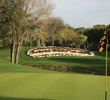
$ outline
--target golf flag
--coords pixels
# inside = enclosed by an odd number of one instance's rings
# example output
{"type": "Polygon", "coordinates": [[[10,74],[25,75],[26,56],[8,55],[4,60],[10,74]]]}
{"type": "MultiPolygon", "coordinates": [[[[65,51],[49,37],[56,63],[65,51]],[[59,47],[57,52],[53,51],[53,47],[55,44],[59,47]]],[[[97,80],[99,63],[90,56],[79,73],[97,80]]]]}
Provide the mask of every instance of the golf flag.
{"type": "Polygon", "coordinates": [[[107,97],[108,83],[107,85],[108,77],[107,79],[108,71],[108,38],[107,31],[105,31],[103,36],[100,40],[99,45],[99,51],[102,52],[106,47],[106,62],[105,67],[106,65],[105,70],[105,100],[108,100],[107,97]]]}
{"type": "Polygon", "coordinates": [[[106,44],[107,36],[107,32],[105,30],[104,35],[100,40],[99,45],[99,51],[102,52],[103,51],[106,44]]]}

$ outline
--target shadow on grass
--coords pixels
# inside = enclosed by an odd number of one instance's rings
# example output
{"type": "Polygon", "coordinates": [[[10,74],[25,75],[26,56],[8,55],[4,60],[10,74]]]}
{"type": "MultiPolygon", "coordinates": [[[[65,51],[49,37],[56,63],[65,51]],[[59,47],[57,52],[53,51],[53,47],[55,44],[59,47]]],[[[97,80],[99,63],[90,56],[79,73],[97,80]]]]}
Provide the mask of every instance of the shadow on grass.
{"type": "Polygon", "coordinates": [[[0,100],[56,100],[54,99],[46,99],[44,98],[45,99],[41,98],[34,98],[36,99],[28,98],[20,98],[8,97],[0,97],[0,100]]]}
{"type": "Polygon", "coordinates": [[[102,57],[106,57],[106,52],[105,51],[101,52],[97,51],[93,51],[95,52],[95,55],[102,57]]]}
{"type": "MultiPolygon", "coordinates": [[[[99,68],[97,67],[104,68],[105,64],[105,60],[103,59],[98,59],[92,58],[94,59],[89,59],[85,57],[86,58],[82,57],[84,58],[79,57],[81,58],[76,57],[74,58],[68,58],[61,57],[57,58],[52,58],[48,59],[51,60],[55,62],[62,62],[72,64],[76,64],[76,66],[80,66],[84,67],[83,66],[91,67],[95,67],[99,68]]],[[[70,64],[70,66],[71,66],[71,65],[70,64]]]]}
{"type": "MultiPolygon", "coordinates": [[[[58,58],[50,58],[50,60],[52,60],[56,62],[61,62],[68,63],[72,64],[73,63],[77,64],[74,66],[72,66],[72,70],[73,72],[84,73],[90,73],[98,75],[105,75],[105,60],[103,59],[95,58],[97,59],[93,58],[91,59],[90,57],[90,59],[85,57],[84,59],[84,57],[82,58],[80,57],[79,59],[78,57],[72,58],[66,58],[60,57],[58,58]]],[[[108,75],[110,75],[109,70],[110,70],[110,66],[108,66],[108,75]]],[[[110,62],[108,62],[108,65],[110,65],[110,62]]]]}

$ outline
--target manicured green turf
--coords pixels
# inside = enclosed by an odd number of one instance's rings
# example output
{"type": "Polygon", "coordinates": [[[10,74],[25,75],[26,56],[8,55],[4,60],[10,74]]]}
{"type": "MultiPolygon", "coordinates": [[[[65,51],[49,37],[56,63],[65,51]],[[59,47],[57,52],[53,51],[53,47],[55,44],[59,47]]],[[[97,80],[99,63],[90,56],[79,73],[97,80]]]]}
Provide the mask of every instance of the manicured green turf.
{"type": "MultiPolygon", "coordinates": [[[[25,66],[13,64],[9,63],[9,49],[5,49],[3,48],[1,49],[0,50],[0,94],[0,100],[104,100],[105,82],[105,77],[103,76],[91,75],[87,74],[67,73],[54,72],[50,71],[42,70],[25,66]]],[[[46,60],[51,58],[40,59],[36,59],[32,60],[32,58],[25,55],[23,52],[25,52],[26,49],[26,47],[22,53],[20,60],[20,63],[35,63],[41,62],[46,64],[46,60]]],[[[57,60],[56,61],[52,60],[53,62],[50,61],[51,63],[55,62],[54,63],[60,62],[66,64],[75,64],[70,61],[69,63],[69,59],[67,62],[61,62],[61,59],[59,59],[53,58],[57,60]]],[[[110,77],[108,77],[108,100],[110,99],[110,77]]],[[[102,59],[104,58],[103,55],[98,55],[97,53],[97,56],[93,57],[93,60],[95,57],[97,61],[97,59],[102,59]]],[[[85,60],[83,63],[80,63],[80,59],[78,64],[84,64],[85,60]]],[[[73,58],[70,58],[75,60],[74,56],[73,58]]],[[[67,59],[65,61],[68,59],[65,57],[63,57],[67,59]]],[[[76,58],[79,59],[81,58],[76,58]]],[[[49,59],[48,62],[49,63],[49,59]]]]}
{"type": "MultiPolygon", "coordinates": [[[[86,75],[80,74],[74,74],[58,73],[60,74],[52,73],[1,73],[0,76],[0,100],[104,100],[104,80],[105,80],[103,76],[86,75]]],[[[110,91],[109,92],[108,90],[108,95],[109,99],[108,100],[110,99],[110,91]]],[[[109,77],[109,81],[110,83],[110,79],[109,77]]],[[[110,89],[110,87],[109,86],[109,91],[110,89]]]]}

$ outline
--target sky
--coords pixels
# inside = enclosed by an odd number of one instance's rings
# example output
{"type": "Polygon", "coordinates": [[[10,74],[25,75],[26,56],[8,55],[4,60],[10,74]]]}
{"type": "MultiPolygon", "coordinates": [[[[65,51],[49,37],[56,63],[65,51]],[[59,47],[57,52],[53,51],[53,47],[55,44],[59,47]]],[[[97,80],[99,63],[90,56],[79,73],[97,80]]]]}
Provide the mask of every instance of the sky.
{"type": "Polygon", "coordinates": [[[55,9],[53,10],[53,14],[54,16],[62,18],[66,24],[68,24],[75,28],[82,27],[87,27],[85,28],[92,27],[94,26],[92,25],[102,24],[106,25],[110,24],[110,0],[51,0],[54,5],[55,5],[55,9]]]}

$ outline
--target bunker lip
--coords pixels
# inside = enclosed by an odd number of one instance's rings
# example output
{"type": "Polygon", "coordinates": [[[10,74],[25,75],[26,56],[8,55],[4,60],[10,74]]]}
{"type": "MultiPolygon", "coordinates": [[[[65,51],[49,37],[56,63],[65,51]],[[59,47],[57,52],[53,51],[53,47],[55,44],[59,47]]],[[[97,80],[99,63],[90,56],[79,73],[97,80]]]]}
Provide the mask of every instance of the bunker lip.
{"type": "MultiPolygon", "coordinates": [[[[81,66],[83,67],[75,66],[60,66],[46,65],[40,65],[32,64],[27,65],[35,68],[37,68],[47,70],[55,71],[64,72],[74,72],[88,74],[101,75],[105,75],[105,69],[95,68],[97,67],[85,67],[81,66]]],[[[110,76],[110,73],[108,73],[108,76],[110,76]]]]}

